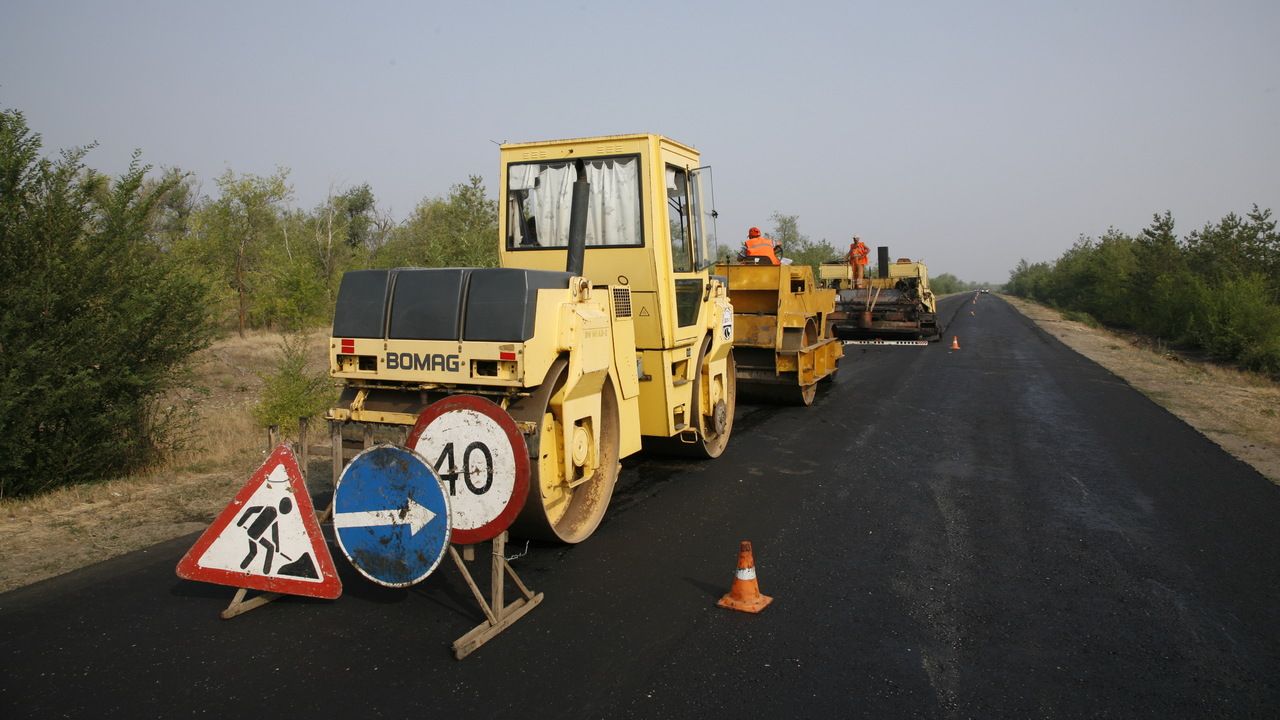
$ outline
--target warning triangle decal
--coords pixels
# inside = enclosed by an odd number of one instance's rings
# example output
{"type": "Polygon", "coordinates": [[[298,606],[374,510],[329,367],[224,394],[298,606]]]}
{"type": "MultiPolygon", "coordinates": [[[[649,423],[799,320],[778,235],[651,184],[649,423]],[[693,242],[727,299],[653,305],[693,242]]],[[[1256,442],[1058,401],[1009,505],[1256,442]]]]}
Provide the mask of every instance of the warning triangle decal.
{"type": "Polygon", "coordinates": [[[329,599],[339,598],[342,587],[294,453],[288,444],[280,444],[270,456],[179,562],[176,571],[180,578],[264,591],[329,599]]]}

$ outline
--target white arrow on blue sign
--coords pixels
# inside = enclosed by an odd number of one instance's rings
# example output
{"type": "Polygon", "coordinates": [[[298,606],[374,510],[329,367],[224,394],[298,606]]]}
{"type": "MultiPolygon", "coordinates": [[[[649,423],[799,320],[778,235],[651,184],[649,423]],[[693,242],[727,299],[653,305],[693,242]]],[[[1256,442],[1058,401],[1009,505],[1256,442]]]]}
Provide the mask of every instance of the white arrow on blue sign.
{"type": "Polygon", "coordinates": [[[451,531],[448,498],[440,479],[426,461],[414,451],[391,445],[379,445],[362,452],[344,469],[334,490],[334,528],[339,547],[357,570],[375,583],[392,587],[404,587],[420,582],[436,569],[448,548],[451,531]]]}

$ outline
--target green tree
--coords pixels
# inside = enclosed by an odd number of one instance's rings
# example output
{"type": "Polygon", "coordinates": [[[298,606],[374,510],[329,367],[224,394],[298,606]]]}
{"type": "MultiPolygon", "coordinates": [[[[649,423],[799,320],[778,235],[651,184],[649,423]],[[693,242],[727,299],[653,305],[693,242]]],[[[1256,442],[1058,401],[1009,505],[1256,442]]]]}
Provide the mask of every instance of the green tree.
{"type": "Polygon", "coordinates": [[[1268,286],[1270,302],[1280,305],[1280,235],[1277,231],[1277,222],[1271,218],[1271,209],[1259,209],[1255,203],[1250,212],[1246,214],[1246,230],[1243,240],[1245,247],[1244,253],[1252,267],[1251,272],[1255,272],[1269,279],[1268,286]]]}
{"type": "Polygon", "coordinates": [[[148,236],[155,246],[169,252],[185,241],[190,234],[193,215],[199,207],[199,195],[197,183],[193,174],[177,168],[165,168],[159,178],[148,178],[144,183],[143,190],[148,193],[163,189],[158,195],[149,224],[148,236]]]}
{"type": "Polygon", "coordinates": [[[230,169],[217,179],[219,197],[202,207],[193,244],[194,252],[208,267],[216,268],[224,284],[233,293],[237,328],[242,338],[249,323],[250,308],[257,281],[264,268],[262,261],[278,233],[283,204],[293,193],[287,182],[288,170],[281,168],[273,175],[265,177],[248,174],[238,176],[230,169]]]}
{"type": "Polygon", "coordinates": [[[172,415],[180,410],[162,400],[179,383],[185,359],[209,341],[211,327],[205,312],[204,291],[194,268],[178,261],[148,238],[159,205],[174,186],[170,180],[149,185],[137,155],[121,176],[113,181],[83,166],[86,149],[64,151],[57,160],[40,158],[41,138],[30,131],[20,111],[0,111],[0,269],[7,282],[0,299],[0,479],[0,496],[30,494],[63,484],[113,476],[153,462],[175,438],[165,433],[172,415]]]}
{"type": "Polygon", "coordinates": [[[824,239],[819,241],[811,241],[808,236],[799,231],[797,215],[786,215],[775,211],[770,218],[772,226],[769,236],[782,246],[782,253],[796,264],[810,266],[817,278],[819,265],[841,255],[839,251],[824,239]]]}
{"type": "Polygon", "coordinates": [[[393,231],[391,238],[376,256],[375,262],[382,266],[471,267],[490,267],[498,265],[498,221],[496,200],[488,198],[482,178],[472,175],[466,183],[454,184],[445,198],[423,199],[405,223],[393,231]]]}
{"type": "Polygon", "coordinates": [[[1025,258],[1020,260],[1018,264],[1010,274],[1010,278],[1005,287],[1007,292],[1014,295],[1044,302],[1049,300],[1046,289],[1048,278],[1051,272],[1050,266],[1047,262],[1029,263],[1025,258]]]}
{"type": "Polygon", "coordinates": [[[358,267],[366,267],[374,254],[389,239],[392,224],[388,219],[378,214],[371,187],[366,183],[337,194],[331,192],[324,202],[312,212],[311,245],[309,251],[318,264],[317,270],[326,288],[328,303],[333,303],[343,271],[358,267]]]}
{"type": "Polygon", "coordinates": [[[1188,267],[1186,255],[1175,232],[1175,222],[1170,211],[1152,216],[1152,223],[1133,238],[1133,255],[1135,270],[1129,277],[1129,298],[1135,312],[1135,326],[1141,331],[1159,337],[1171,339],[1185,335],[1192,308],[1187,304],[1192,295],[1189,290],[1194,279],[1188,267]]]}
{"type": "MultiPolygon", "coordinates": [[[[315,215],[297,209],[280,215],[275,236],[261,248],[257,268],[252,275],[254,291],[250,301],[249,323],[256,327],[272,327],[292,332],[311,326],[330,315],[332,299],[329,284],[329,271],[316,251],[314,234],[319,222],[315,215]]],[[[342,244],[339,256],[345,256],[349,248],[342,244]]]]}
{"type": "Polygon", "coordinates": [[[342,214],[346,227],[346,242],[350,247],[375,249],[386,239],[385,226],[380,222],[377,213],[375,197],[369,184],[365,183],[349,189],[334,198],[330,198],[329,204],[342,214]]]}
{"type": "Polygon", "coordinates": [[[937,295],[945,295],[964,291],[967,285],[951,273],[942,273],[938,275],[930,277],[930,289],[937,295]]]}

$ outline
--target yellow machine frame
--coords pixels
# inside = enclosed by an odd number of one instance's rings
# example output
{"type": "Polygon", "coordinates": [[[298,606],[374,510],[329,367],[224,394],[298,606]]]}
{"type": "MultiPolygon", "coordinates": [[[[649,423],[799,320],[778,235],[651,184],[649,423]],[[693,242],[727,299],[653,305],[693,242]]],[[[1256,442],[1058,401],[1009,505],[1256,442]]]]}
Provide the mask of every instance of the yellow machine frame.
{"type": "MultiPolygon", "coordinates": [[[[533,490],[514,528],[522,534],[576,543],[593,533],[609,502],[621,459],[639,450],[643,441],[695,456],[714,457],[723,452],[731,431],[734,410],[733,313],[724,284],[710,272],[715,252],[708,176],[693,148],[662,136],[644,134],[501,145],[499,224],[501,270],[430,270],[362,271],[372,283],[385,282],[385,314],[399,285],[434,272],[461,276],[454,304],[437,310],[461,318],[454,334],[436,339],[404,339],[387,330],[394,321],[369,319],[367,332],[341,335],[337,315],[330,353],[331,375],[347,382],[339,403],[327,414],[340,435],[344,423],[389,427],[402,438],[426,405],[452,393],[485,395],[505,408],[525,436],[531,459],[533,490]],[[573,277],[563,271],[572,265],[567,244],[516,242],[511,220],[522,199],[513,188],[512,167],[521,167],[520,177],[549,177],[573,170],[578,176],[621,158],[628,168],[636,160],[640,241],[618,246],[587,245],[573,277]],[[465,339],[474,316],[499,325],[508,311],[505,297],[516,298],[509,311],[529,320],[533,329],[522,340],[482,341],[465,339]],[[514,295],[490,290],[490,305],[475,287],[478,280],[505,281],[504,270],[522,289],[514,295]]],[[[352,301],[353,315],[376,313],[380,296],[375,292],[362,304],[352,301]]],[[[354,289],[361,282],[357,272],[347,274],[338,300],[341,316],[349,278],[354,289]]],[[[602,199],[586,213],[618,212],[602,199]]]]}
{"type": "MultiPolygon", "coordinates": [[[[638,449],[641,435],[656,439],[683,436],[685,444],[695,443],[692,386],[699,385],[698,407],[711,408],[724,401],[732,390],[731,339],[725,336],[724,327],[732,322],[732,311],[723,283],[711,276],[710,261],[716,255],[706,214],[690,218],[697,253],[706,260],[702,268],[677,271],[668,205],[667,168],[674,168],[689,173],[700,168],[700,154],[691,147],[660,135],[638,134],[503,145],[499,223],[500,237],[511,237],[509,167],[523,163],[636,156],[640,159],[643,245],[616,247],[587,246],[583,274],[594,287],[607,288],[611,294],[629,294],[634,331],[635,365],[639,381],[635,392],[625,392],[629,383],[623,384],[623,402],[637,400],[638,414],[624,414],[621,427],[624,449],[638,449]],[[677,315],[677,283],[698,283],[700,299],[696,316],[681,324],[677,315]],[[700,369],[710,382],[694,383],[700,369]]],[[[500,253],[501,266],[551,270],[565,267],[567,250],[562,248],[517,249],[504,241],[500,253]]],[[[699,198],[697,207],[710,209],[710,197],[699,198]]],[[[621,367],[625,348],[619,345],[616,354],[621,367]]]]}
{"type": "MultiPolygon", "coordinates": [[[[878,288],[883,289],[893,288],[900,278],[919,278],[922,301],[928,312],[936,313],[936,298],[929,287],[927,267],[923,261],[913,261],[908,258],[900,258],[888,265],[888,278],[872,277],[863,279],[866,287],[874,289],[878,288]]],[[[819,278],[827,287],[842,290],[853,288],[853,275],[851,266],[846,262],[840,263],[824,263],[819,266],[819,278]]]]}
{"type": "Polygon", "coordinates": [[[834,310],[836,290],[816,288],[812,269],[806,265],[724,264],[717,265],[717,273],[727,278],[730,298],[734,309],[734,340],[740,393],[807,405],[814,399],[818,382],[835,374],[843,351],[843,343],[827,334],[827,316],[834,310]]]}

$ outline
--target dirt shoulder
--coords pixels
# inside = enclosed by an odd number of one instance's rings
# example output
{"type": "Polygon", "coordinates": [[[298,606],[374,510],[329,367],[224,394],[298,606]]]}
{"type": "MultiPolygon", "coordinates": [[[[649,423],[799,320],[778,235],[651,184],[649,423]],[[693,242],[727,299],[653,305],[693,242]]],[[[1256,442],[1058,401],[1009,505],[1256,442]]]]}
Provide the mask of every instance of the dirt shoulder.
{"type": "MultiPolygon", "coordinates": [[[[203,529],[226,505],[265,456],[265,434],[253,424],[250,413],[263,384],[258,374],[269,370],[282,340],[277,334],[261,333],[221,341],[200,355],[197,364],[198,381],[209,391],[199,406],[198,436],[192,448],[153,472],[99,484],[62,489],[34,499],[0,501],[0,591],[15,588],[203,529]]],[[[1064,319],[1059,312],[1009,296],[1003,299],[1075,350],[1104,366],[1275,482],[1280,483],[1280,385],[1259,376],[1185,359],[1137,339],[1064,319]]],[[[323,332],[314,335],[309,351],[317,367],[324,367],[326,338],[323,332]]],[[[312,463],[316,490],[328,485],[326,467],[312,463]]]]}
{"type": "Polygon", "coordinates": [[[1081,322],[1066,319],[1059,311],[1015,297],[1000,295],[1003,299],[1069,347],[1106,368],[1212,440],[1233,456],[1249,464],[1274,483],[1280,484],[1280,384],[1261,376],[1194,359],[1160,346],[1143,337],[1091,327],[1081,322]]]}
{"type": "MultiPolygon", "coordinates": [[[[202,530],[225,507],[265,457],[266,433],[252,422],[251,410],[258,400],[263,384],[261,374],[269,372],[277,360],[283,338],[275,333],[255,332],[244,338],[234,337],[222,340],[196,356],[194,363],[195,384],[199,387],[198,419],[189,446],[164,465],[148,472],[103,483],[64,488],[31,499],[0,499],[0,591],[12,589],[177,537],[202,530]]],[[[309,361],[315,369],[326,367],[327,330],[312,333],[308,347],[309,361]]]]}

